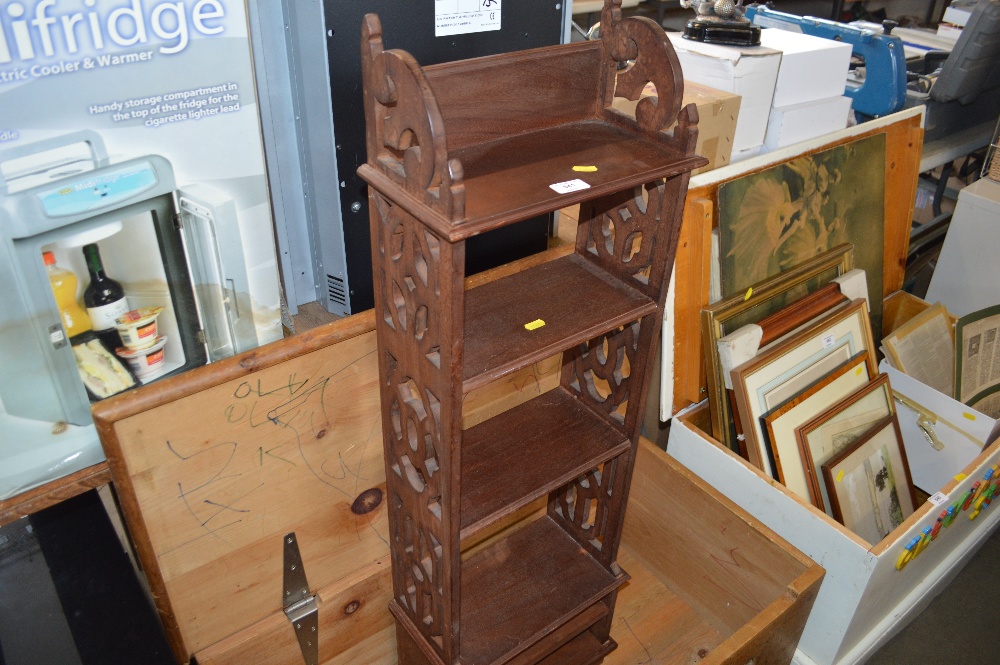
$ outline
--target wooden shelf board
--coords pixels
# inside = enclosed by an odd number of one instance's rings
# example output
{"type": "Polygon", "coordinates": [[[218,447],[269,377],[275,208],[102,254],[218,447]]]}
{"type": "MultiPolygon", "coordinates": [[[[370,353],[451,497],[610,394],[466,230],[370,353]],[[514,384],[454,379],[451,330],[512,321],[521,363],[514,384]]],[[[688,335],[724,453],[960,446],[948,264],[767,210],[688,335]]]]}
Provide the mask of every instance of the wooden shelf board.
{"type": "Polygon", "coordinates": [[[450,156],[459,158],[463,164],[466,198],[465,219],[452,223],[451,240],[457,240],[601,196],[688,171],[708,163],[700,156],[684,157],[671,145],[628,130],[600,119],[578,121],[456,150],[450,156]],[[557,193],[550,185],[576,179],[584,181],[590,188],[564,194],[557,193]],[[596,171],[585,172],[573,171],[576,166],[596,167],[596,171]]]}
{"type": "Polygon", "coordinates": [[[628,450],[630,443],[628,438],[579,402],[567,389],[559,387],[469,429],[463,435],[461,480],[462,484],[461,535],[464,539],[613,457],[628,450]]]}
{"type": "Polygon", "coordinates": [[[543,517],[476,554],[461,565],[461,662],[480,665],[503,663],[535,644],[617,588],[629,578],[626,574],[613,575],[595,560],[549,517],[543,517]]]}
{"type": "Polygon", "coordinates": [[[656,311],[656,303],[633,287],[610,276],[577,254],[571,254],[465,292],[465,325],[464,392],[469,392],[507,374],[656,311]],[[544,325],[533,330],[526,329],[525,325],[538,320],[544,321],[544,325]]]}

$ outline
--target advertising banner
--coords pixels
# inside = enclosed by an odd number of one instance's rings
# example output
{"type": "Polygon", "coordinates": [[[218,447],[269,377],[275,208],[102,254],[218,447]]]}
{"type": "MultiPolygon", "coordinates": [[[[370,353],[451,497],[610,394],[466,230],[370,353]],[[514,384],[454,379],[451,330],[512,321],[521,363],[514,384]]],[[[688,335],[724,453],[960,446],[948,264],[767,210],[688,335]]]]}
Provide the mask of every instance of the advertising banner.
{"type": "Polygon", "coordinates": [[[88,128],[103,137],[111,162],[147,154],[161,155],[169,162],[178,187],[195,184],[212,187],[235,204],[259,344],[280,338],[279,283],[244,1],[240,0],[0,0],[0,152],[88,128]]]}
{"type": "Polygon", "coordinates": [[[0,0],[0,500],[74,472],[104,458],[89,414],[92,402],[281,338],[279,277],[245,3],[241,0],[0,0]]]}

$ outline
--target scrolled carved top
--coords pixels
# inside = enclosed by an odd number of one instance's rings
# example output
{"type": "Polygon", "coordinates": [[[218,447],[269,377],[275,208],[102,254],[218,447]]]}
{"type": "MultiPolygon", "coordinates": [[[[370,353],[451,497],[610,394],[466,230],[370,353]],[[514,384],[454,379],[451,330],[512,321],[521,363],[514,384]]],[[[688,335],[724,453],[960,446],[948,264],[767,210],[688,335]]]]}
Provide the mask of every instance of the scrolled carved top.
{"type": "Polygon", "coordinates": [[[444,210],[451,210],[451,189],[455,172],[461,177],[461,164],[450,163],[447,154],[444,123],[435,97],[420,65],[409,53],[399,50],[385,50],[382,41],[382,27],[376,14],[366,14],[362,26],[362,71],[365,89],[365,119],[376,130],[367,134],[368,163],[379,166],[413,194],[444,210]]]}
{"type": "Polygon", "coordinates": [[[610,0],[605,3],[601,19],[601,37],[610,56],[619,64],[629,63],[627,68],[618,72],[614,95],[634,101],[640,98],[643,90],[650,81],[656,87],[657,97],[642,98],[636,108],[636,120],[645,130],[658,131],[667,129],[678,119],[683,92],[683,82],[680,63],[663,29],[650,19],[639,17],[623,18],[621,14],[621,0],[610,0]]]}

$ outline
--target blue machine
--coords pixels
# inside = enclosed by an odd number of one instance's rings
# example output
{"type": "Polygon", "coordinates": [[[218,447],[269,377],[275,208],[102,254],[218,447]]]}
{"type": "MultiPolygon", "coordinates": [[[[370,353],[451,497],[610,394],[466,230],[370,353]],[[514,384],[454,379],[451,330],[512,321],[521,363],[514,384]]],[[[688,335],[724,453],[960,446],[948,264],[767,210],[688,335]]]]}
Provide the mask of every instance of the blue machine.
{"type": "Polygon", "coordinates": [[[852,45],[854,55],[864,59],[864,78],[860,83],[849,80],[845,94],[852,98],[852,107],[856,112],[873,118],[887,115],[903,109],[906,97],[906,61],[902,40],[888,33],[895,24],[885,25],[883,34],[828,20],[814,17],[803,17],[776,11],[760,5],[753,4],[746,7],[745,16],[761,27],[776,28],[844,42],[852,45]]]}

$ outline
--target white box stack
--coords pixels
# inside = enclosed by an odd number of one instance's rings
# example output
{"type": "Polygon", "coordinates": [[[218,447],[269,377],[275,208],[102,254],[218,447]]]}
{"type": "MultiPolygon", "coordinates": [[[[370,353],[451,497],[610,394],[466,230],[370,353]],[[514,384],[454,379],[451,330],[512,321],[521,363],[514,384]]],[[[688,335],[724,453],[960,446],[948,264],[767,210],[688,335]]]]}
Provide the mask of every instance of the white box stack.
{"type": "Polygon", "coordinates": [[[764,150],[772,150],[846,128],[849,122],[850,98],[844,96],[852,49],[850,44],[774,28],[762,30],[761,45],[782,52],[781,61],[766,130],[764,150]]]}

